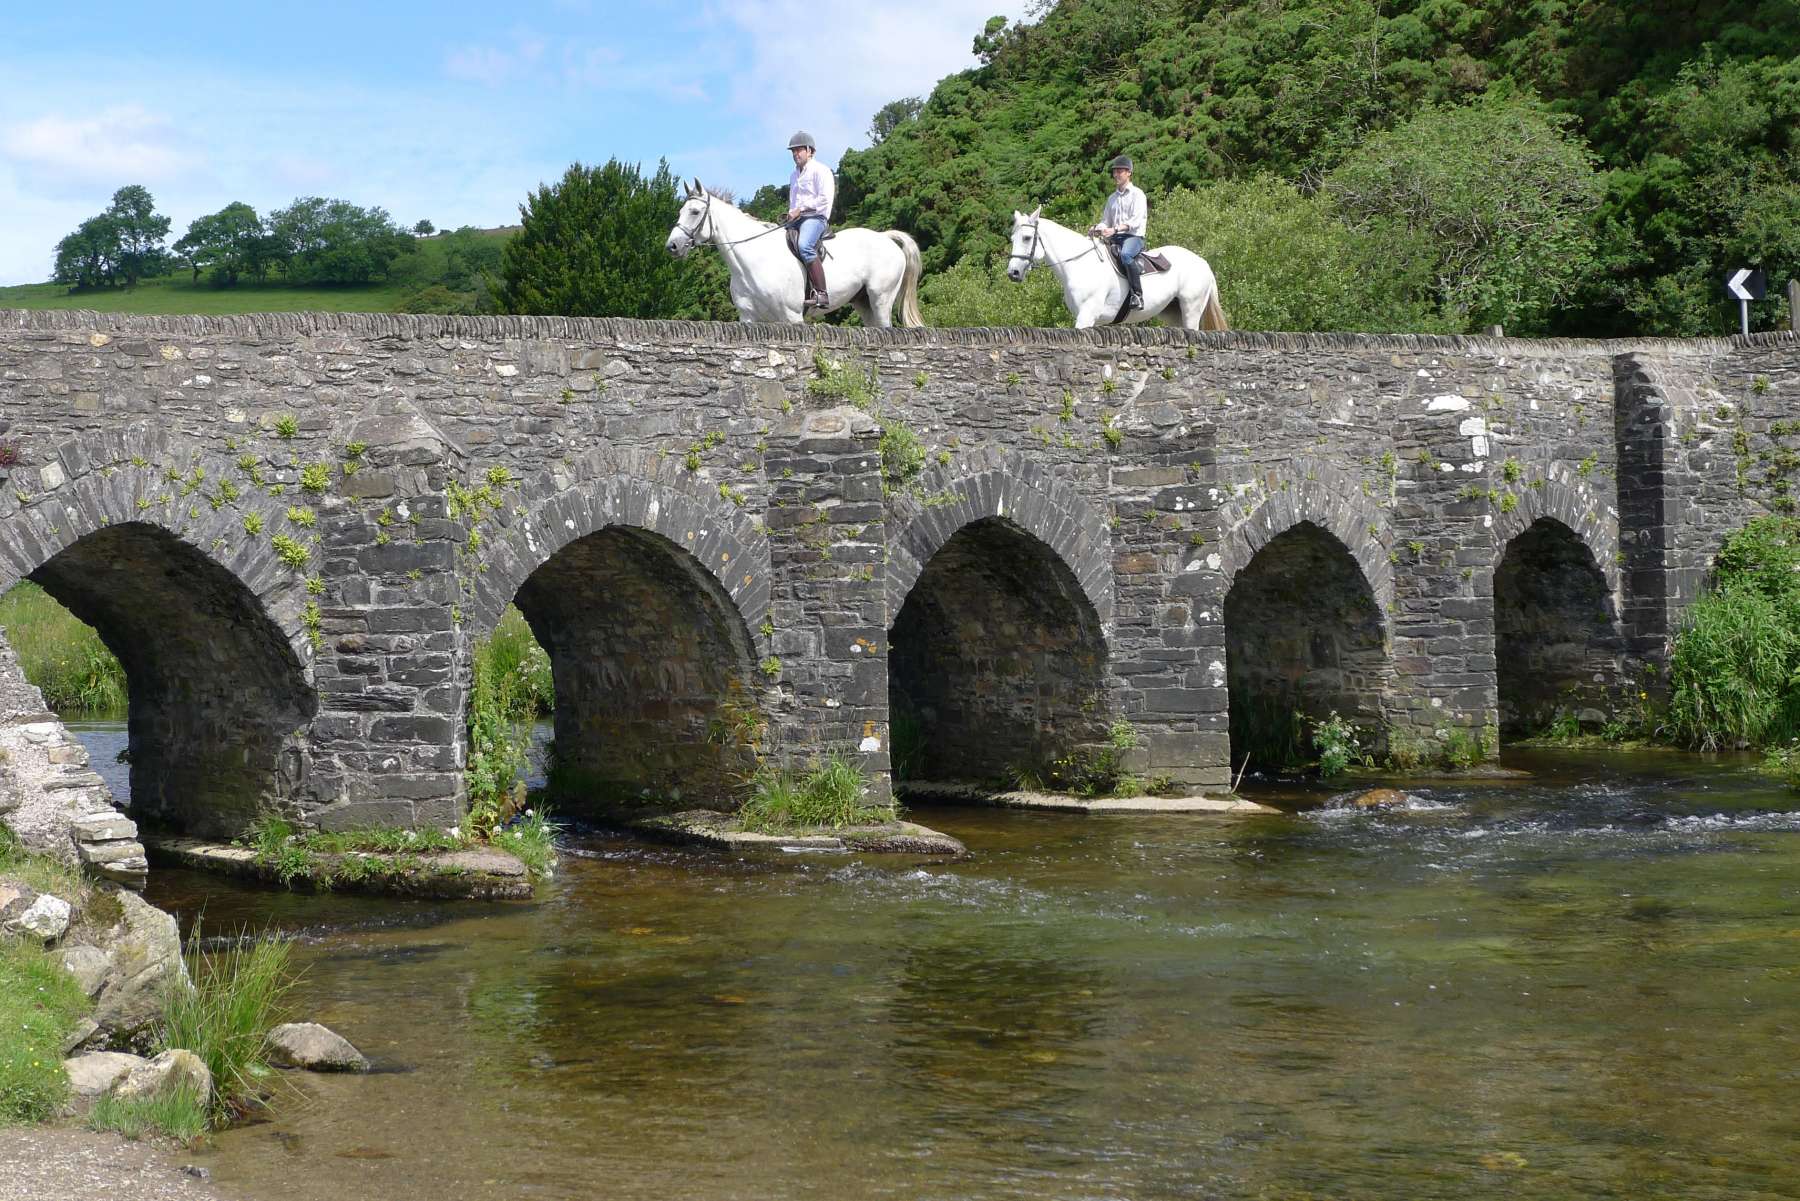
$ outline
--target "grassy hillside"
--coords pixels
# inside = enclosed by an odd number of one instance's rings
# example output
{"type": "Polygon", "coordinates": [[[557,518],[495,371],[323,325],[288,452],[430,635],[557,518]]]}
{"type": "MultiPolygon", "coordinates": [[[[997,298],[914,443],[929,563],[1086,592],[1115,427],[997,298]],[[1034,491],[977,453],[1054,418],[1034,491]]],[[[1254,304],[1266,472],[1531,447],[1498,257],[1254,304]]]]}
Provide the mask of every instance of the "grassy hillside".
{"type": "Polygon", "coordinates": [[[385,280],[364,286],[322,287],[245,280],[232,287],[218,287],[204,277],[197,282],[187,268],[141,282],[137,287],[72,291],[65,285],[45,283],[0,287],[0,309],[90,309],[105,312],[149,314],[224,314],[302,311],[371,312],[421,311],[426,312],[472,311],[478,302],[476,275],[483,269],[496,272],[500,249],[517,230],[515,226],[485,230],[465,230],[417,240],[409,251],[394,262],[385,280]]]}

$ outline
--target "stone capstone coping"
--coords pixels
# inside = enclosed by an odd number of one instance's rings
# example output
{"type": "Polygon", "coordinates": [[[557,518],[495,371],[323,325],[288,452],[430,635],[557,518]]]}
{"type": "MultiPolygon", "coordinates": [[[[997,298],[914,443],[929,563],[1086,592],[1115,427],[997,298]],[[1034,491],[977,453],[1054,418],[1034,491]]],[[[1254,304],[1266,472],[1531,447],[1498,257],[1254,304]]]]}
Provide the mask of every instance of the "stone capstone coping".
{"type": "MultiPolygon", "coordinates": [[[[375,853],[319,854],[316,858],[321,868],[328,871],[352,856],[390,864],[401,858],[417,864],[417,869],[403,874],[382,872],[365,879],[330,879],[331,891],[411,896],[438,899],[529,899],[534,887],[527,867],[514,856],[490,847],[472,850],[399,856],[375,853]]],[[[160,864],[173,865],[268,883],[282,883],[274,868],[259,861],[256,852],[243,847],[190,838],[151,836],[146,843],[150,856],[160,864]]],[[[297,888],[317,888],[317,881],[298,876],[290,883],[297,888]]]]}
{"type": "Polygon", "coordinates": [[[865,826],[847,827],[827,832],[772,834],[746,831],[735,828],[736,817],[713,810],[697,809],[627,821],[624,828],[659,840],[729,849],[879,853],[961,856],[968,851],[958,839],[915,823],[901,821],[865,826]]]}
{"type": "Polygon", "coordinates": [[[925,799],[962,802],[1008,808],[1086,814],[1176,813],[1280,814],[1280,809],[1234,796],[1216,797],[1197,795],[1177,797],[1147,796],[1128,798],[1083,798],[1070,795],[1025,791],[996,791],[969,784],[953,783],[908,782],[896,786],[897,794],[925,799]]]}
{"type": "Polygon", "coordinates": [[[250,339],[327,334],[421,340],[442,338],[563,340],[597,343],[637,343],[661,339],[720,346],[781,344],[868,349],[911,346],[986,346],[1072,348],[1183,346],[1304,351],[1356,348],[1416,352],[1552,355],[1584,350],[1619,353],[1636,351],[1706,353],[1800,341],[1800,333],[1781,331],[1715,338],[1535,339],[1463,335],[1188,331],[1172,327],[1110,326],[1087,329],[1024,327],[848,329],[824,324],[733,323],[548,316],[464,316],[307,312],[225,315],[138,315],[69,310],[0,310],[0,328],[54,331],[109,330],[168,336],[250,339]]]}

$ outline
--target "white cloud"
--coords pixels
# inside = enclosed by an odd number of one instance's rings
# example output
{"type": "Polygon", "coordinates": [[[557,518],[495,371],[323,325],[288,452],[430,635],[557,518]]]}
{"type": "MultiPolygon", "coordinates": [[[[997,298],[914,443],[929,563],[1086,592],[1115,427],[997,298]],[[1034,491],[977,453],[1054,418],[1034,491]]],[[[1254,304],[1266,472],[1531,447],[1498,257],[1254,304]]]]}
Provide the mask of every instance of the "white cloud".
{"type": "Polygon", "coordinates": [[[9,124],[0,130],[0,154],[34,180],[79,186],[123,180],[152,184],[181,177],[191,171],[201,159],[168,119],[132,103],[107,108],[91,115],[53,113],[9,124]]]}
{"type": "Polygon", "coordinates": [[[445,57],[444,72],[453,79],[495,87],[524,76],[538,65],[548,44],[543,38],[531,33],[514,32],[510,46],[483,45],[467,46],[452,50],[445,57]]]}

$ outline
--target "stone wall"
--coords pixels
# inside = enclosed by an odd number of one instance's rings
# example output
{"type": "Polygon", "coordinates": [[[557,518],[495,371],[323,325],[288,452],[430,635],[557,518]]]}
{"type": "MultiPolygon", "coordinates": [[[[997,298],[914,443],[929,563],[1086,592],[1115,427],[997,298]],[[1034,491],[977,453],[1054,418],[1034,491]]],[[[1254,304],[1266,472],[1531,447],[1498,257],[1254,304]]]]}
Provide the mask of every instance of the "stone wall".
{"type": "Polygon", "coordinates": [[[886,773],[890,702],[934,728],[932,769],[994,776],[1010,757],[1051,756],[1119,717],[1138,728],[1140,769],[1216,787],[1232,765],[1230,696],[1289,679],[1309,714],[1331,707],[1412,737],[1497,729],[1503,710],[1543,709],[1542,695],[1502,705],[1495,639],[1552,611],[1575,638],[1581,617],[1608,616],[1578,648],[1560,634],[1527,656],[1598,667],[1606,688],[1659,657],[1722,532],[1786,498],[1790,414],[1800,407],[1800,342],[1793,337],[1634,343],[1113,330],[879,331],[618,321],[299,314],[232,318],[134,318],[70,312],[0,315],[0,402],[22,460],[0,489],[0,585],[32,575],[132,655],[134,784],[149,810],[185,825],[231,827],[249,807],[277,804],[320,824],[454,821],[459,813],[469,649],[517,599],[552,653],[570,701],[557,738],[570,763],[617,786],[701,788],[742,766],[742,733],[778,757],[853,746],[886,773]],[[916,435],[923,465],[882,474],[882,427],[916,435]],[[1496,584],[1507,550],[1530,532],[1522,556],[1539,567],[1496,584]]]}

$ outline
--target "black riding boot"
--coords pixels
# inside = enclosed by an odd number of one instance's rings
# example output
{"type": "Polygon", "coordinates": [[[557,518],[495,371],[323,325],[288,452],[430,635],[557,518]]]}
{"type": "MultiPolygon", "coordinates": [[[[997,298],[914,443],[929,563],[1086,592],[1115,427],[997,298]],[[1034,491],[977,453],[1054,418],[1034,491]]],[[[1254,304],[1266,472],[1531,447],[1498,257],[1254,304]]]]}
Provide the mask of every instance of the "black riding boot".
{"type": "Polygon", "coordinates": [[[1128,304],[1130,308],[1140,310],[1144,308],[1144,300],[1141,283],[1142,269],[1135,257],[1131,262],[1125,265],[1129,294],[1128,304]]]}
{"type": "Polygon", "coordinates": [[[823,262],[822,256],[805,264],[808,281],[808,295],[805,306],[824,310],[829,308],[823,262]]]}

